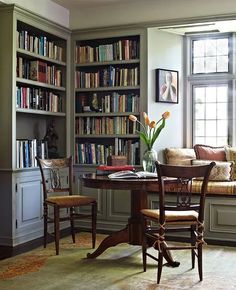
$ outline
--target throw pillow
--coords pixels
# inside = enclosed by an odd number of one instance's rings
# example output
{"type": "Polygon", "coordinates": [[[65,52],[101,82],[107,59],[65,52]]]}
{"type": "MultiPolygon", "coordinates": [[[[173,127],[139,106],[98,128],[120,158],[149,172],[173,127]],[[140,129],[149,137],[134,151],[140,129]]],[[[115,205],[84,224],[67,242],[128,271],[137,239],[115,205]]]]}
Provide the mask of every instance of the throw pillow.
{"type": "MultiPolygon", "coordinates": [[[[232,175],[233,173],[233,162],[215,161],[216,165],[212,168],[209,178],[210,181],[232,181],[233,177],[232,175]]],[[[195,159],[197,160],[192,160],[192,165],[204,165],[208,164],[213,161],[211,160],[203,160],[195,159]]],[[[199,177],[198,179],[200,179],[199,177]]]]}
{"type": "Polygon", "coordinates": [[[173,165],[191,165],[191,160],[196,158],[194,150],[191,148],[166,148],[164,153],[165,153],[166,164],[173,165]]]}
{"type": "Polygon", "coordinates": [[[234,162],[233,171],[233,179],[236,180],[236,147],[228,147],[225,149],[226,155],[226,160],[228,161],[232,161],[234,162]]]}
{"type": "Polygon", "coordinates": [[[206,145],[196,144],[195,146],[194,144],[194,149],[196,156],[197,159],[205,160],[222,161],[226,161],[226,159],[225,146],[219,147],[214,147],[206,145]]]}

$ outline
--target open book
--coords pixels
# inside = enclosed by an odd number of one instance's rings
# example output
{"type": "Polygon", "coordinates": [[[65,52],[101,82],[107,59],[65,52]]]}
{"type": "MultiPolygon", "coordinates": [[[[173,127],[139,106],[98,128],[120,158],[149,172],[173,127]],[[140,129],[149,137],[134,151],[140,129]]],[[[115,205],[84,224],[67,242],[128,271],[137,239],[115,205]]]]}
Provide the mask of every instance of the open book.
{"type": "Polygon", "coordinates": [[[119,171],[108,175],[108,178],[113,179],[117,179],[134,178],[157,178],[157,173],[153,173],[144,171],[140,171],[136,172],[128,170],[124,170],[126,171],[119,171]]]}

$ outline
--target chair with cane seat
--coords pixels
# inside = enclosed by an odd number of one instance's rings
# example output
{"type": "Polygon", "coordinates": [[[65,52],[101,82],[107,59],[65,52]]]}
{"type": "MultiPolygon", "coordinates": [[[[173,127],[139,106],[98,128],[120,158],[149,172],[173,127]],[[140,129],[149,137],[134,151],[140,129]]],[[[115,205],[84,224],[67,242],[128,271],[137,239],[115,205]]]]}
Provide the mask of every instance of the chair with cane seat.
{"type": "MultiPolygon", "coordinates": [[[[157,283],[159,284],[161,277],[163,263],[164,253],[168,252],[170,254],[169,250],[179,250],[190,249],[191,251],[192,263],[192,268],[194,268],[196,255],[198,262],[198,267],[199,277],[201,281],[203,280],[202,261],[202,247],[204,242],[203,238],[204,222],[204,211],[206,191],[210,173],[215,163],[213,162],[207,165],[193,166],[184,166],[166,165],[156,162],[159,190],[159,209],[145,209],[141,210],[142,218],[142,225],[143,239],[142,244],[143,266],[144,271],[146,271],[147,257],[150,257],[158,262],[157,277],[157,283]],[[165,242],[169,238],[165,235],[169,232],[187,232],[191,233],[185,240],[192,243],[188,245],[170,246],[165,242]],[[194,203],[191,198],[192,182],[194,178],[202,178],[201,193],[198,195],[194,196],[194,203]],[[172,195],[174,197],[170,204],[166,201],[167,185],[169,177],[174,178],[174,189],[172,195]],[[157,258],[147,250],[149,243],[158,251],[158,258],[157,258]]],[[[179,263],[175,261],[175,266],[179,266],[179,263]]]]}
{"type": "Polygon", "coordinates": [[[48,226],[49,222],[54,224],[54,234],[56,253],[58,256],[59,252],[60,226],[60,222],[66,221],[70,221],[71,232],[73,243],[75,243],[75,220],[86,219],[90,218],[92,222],[92,247],[95,248],[96,236],[96,227],[97,207],[97,203],[96,199],[92,197],[72,194],[73,176],[73,157],[57,159],[40,159],[36,157],[38,165],[40,169],[42,179],[43,191],[44,221],[44,248],[47,244],[48,226]],[[91,213],[85,214],[79,213],[76,209],[85,206],[91,206],[91,213]],[[68,214],[64,212],[60,217],[60,209],[68,209],[68,214]],[[49,207],[53,207],[53,215],[49,215],[49,207]]]}

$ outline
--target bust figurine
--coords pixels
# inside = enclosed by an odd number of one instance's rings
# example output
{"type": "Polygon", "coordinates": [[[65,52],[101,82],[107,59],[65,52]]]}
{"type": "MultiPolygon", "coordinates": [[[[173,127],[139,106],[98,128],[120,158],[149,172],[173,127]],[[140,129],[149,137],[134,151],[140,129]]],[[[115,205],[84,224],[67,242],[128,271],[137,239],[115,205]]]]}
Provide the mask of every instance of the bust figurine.
{"type": "Polygon", "coordinates": [[[48,158],[57,158],[59,157],[57,145],[58,135],[55,129],[55,126],[53,121],[48,124],[48,125],[45,137],[44,136],[44,141],[47,141],[48,151],[48,158]]]}

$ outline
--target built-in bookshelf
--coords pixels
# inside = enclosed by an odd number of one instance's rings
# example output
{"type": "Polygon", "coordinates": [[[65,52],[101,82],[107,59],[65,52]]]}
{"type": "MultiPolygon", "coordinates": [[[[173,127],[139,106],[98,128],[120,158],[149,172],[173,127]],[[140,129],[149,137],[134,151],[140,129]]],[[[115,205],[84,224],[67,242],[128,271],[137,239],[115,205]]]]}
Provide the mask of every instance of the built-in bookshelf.
{"type": "Polygon", "coordinates": [[[74,134],[74,150],[75,164],[82,165],[90,164],[95,165],[107,163],[107,157],[110,155],[126,155],[128,164],[136,165],[140,164],[140,142],[133,123],[128,118],[131,113],[139,117],[140,111],[140,36],[134,34],[122,36],[79,40],[75,40],[75,73],[74,77],[75,91],[75,111],[74,134]]]}
{"type": "Polygon", "coordinates": [[[70,43],[71,35],[69,30],[42,17],[14,5],[0,5],[0,39],[1,43],[0,64],[0,81],[1,95],[0,118],[0,146],[2,154],[0,156],[0,180],[2,191],[0,198],[1,209],[0,214],[0,219],[5,221],[0,230],[0,245],[13,247],[19,244],[25,243],[43,236],[43,212],[42,187],[40,171],[35,161],[35,156],[43,157],[64,156],[69,155],[70,133],[68,115],[70,108],[70,84],[68,80],[70,73],[70,43]]]}

